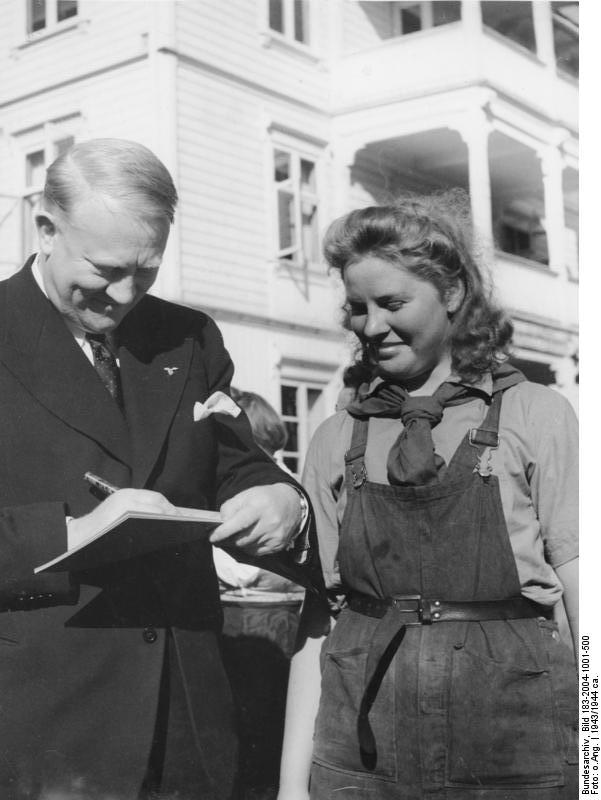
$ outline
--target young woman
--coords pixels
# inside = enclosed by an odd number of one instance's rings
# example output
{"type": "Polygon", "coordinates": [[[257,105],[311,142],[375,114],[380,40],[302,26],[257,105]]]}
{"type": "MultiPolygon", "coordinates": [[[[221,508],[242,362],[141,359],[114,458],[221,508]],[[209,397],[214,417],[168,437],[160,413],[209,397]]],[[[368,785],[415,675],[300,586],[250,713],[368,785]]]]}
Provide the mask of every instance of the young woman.
{"type": "Polygon", "coordinates": [[[326,583],[340,610],[335,626],[328,623],[327,609],[309,601],[304,610],[302,645],[292,662],[279,800],[369,798],[375,800],[563,800],[577,796],[577,715],[576,670],[571,648],[558,635],[553,609],[563,599],[572,626],[577,618],[577,446],[575,414],[559,393],[529,382],[506,362],[512,324],[491,302],[472,251],[467,196],[455,191],[434,196],[402,199],[393,205],[355,211],[332,224],[325,241],[326,260],[343,276],[349,320],[377,374],[366,395],[321,425],[309,449],[304,480],[313,502],[326,583]]]}

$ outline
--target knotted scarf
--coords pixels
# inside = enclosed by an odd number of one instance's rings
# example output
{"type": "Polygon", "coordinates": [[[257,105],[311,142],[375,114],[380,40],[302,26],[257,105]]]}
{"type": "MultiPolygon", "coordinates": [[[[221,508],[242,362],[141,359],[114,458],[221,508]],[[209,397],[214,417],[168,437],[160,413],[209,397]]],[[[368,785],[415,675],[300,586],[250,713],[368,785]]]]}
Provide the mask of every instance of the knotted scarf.
{"type": "MultiPolygon", "coordinates": [[[[390,450],[387,461],[388,478],[391,484],[410,486],[435,484],[440,481],[442,468],[446,466],[443,458],[435,453],[432,437],[432,429],[440,422],[445,407],[464,403],[484,394],[478,387],[467,384],[443,382],[432,395],[411,395],[402,387],[394,383],[383,381],[367,396],[350,404],[346,410],[353,416],[360,419],[374,417],[401,418],[404,428],[390,450]]],[[[522,373],[510,364],[506,362],[493,367],[493,392],[501,391],[525,379],[522,373]]]]}
{"type": "Polygon", "coordinates": [[[446,382],[440,385],[432,395],[411,395],[399,385],[382,381],[370,395],[349,405],[346,410],[353,416],[362,419],[374,416],[378,417],[401,418],[404,428],[390,450],[387,461],[388,479],[392,485],[410,486],[435,484],[439,481],[439,472],[445,465],[444,459],[435,453],[431,430],[441,421],[444,407],[467,402],[476,395],[470,386],[446,382]]]}

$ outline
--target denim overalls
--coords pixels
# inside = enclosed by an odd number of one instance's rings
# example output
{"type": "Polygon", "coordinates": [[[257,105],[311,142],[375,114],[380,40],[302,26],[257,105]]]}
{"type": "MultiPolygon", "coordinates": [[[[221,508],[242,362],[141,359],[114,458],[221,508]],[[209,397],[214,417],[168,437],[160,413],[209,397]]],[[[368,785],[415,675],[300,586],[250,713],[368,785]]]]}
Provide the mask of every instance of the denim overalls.
{"type": "Polygon", "coordinates": [[[342,581],[349,599],[322,651],[322,700],[316,723],[311,789],[311,800],[383,799],[388,800],[564,800],[577,797],[577,701],[576,670],[571,650],[560,640],[549,610],[523,599],[502,508],[498,480],[488,466],[489,447],[496,446],[502,391],[496,391],[482,426],[467,433],[438,484],[425,486],[394,486],[369,482],[364,460],[369,420],[355,420],[351,445],[346,457],[347,505],[341,525],[339,559],[342,581]],[[501,608],[502,613],[487,620],[486,607],[501,608]],[[391,607],[383,614],[384,598],[391,607]]]}

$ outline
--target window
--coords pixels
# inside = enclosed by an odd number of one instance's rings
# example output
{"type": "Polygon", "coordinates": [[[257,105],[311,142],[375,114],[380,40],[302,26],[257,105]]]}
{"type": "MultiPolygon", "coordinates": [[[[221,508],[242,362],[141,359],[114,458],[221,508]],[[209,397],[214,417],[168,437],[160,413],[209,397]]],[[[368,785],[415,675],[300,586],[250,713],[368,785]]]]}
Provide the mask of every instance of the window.
{"type": "Polygon", "coordinates": [[[65,136],[49,143],[47,147],[35,149],[25,154],[25,185],[22,197],[22,254],[25,259],[37,249],[37,235],[34,217],[37,210],[42,193],[44,184],[47,164],[66,151],[74,142],[73,136],[65,136]]]}
{"type": "Polygon", "coordinates": [[[281,416],[286,427],[288,437],[283,454],[284,463],[294,474],[299,475],[303,467],[304,459],[309,442],[318,425],[325,419],[326,414],[323,387],[319,385],[307,383],[300,381],[287,381],[281,384],[281,416]]]}
{"type": "Polygon", "coordinates": [[[422,20],[421,7],[420,3],[400,9],[401,19],[401,30],[402,34],[408,34],[422,30],[422,20]]]}
{"type": "Polygon", "coordinates": [[[435,0],[432,3],[433,25],[434,27],[457,21],[461,19],[461,2],[457,2],[446,0],[435,0]]]}
{"type": "Polygon", "coordinates": [[[268,0],[268,14],[269,28],[290,40],[302,44],[309,44],[309,0],[268,0]]]}
{"type": "Polygon", "coordinates": [[[398,32],[402,35],[407,35],[428,28],[435,27],[457,21],[461,19],[461,3],[450,0],[433,0],[429,2],[407,3],[395,4],[399,18],[400,28],[398,32]]]}
{"type": "Polygon", "coordinates": [[[491,28],[511,40],[535,53],[536,46],[532,8],[532,3],[521,0],[510,0],[506,2],[499,2],[495,0],[482,0],[481,4],[483,24],[491,28]]]}
{"type": "Polygon", "coordinates": [[[578,229],[567,226],[565,229],[565,247],[566,253],[565,257],[568,274],[571,279],[578,280],[579,274],[579,244],[578,229]]]}
{"type": "Polygon", "coordinates": [[[317,177],[317,165],[316,160],[284,147],[274,148],[273,175],[276,197],[277,219],[277,257],[299,264],[315,263],[319,256],[317,177]]]}
{"type": "Polygon", "coordinates": [[[504,212],[500,221],[499,232],[499,241],[500,247],[503,252],[515,255],[541,264],[548,265],[549,261],[546,231],[542,225],[539,217],[534,210],[528,213],[517,208],[507,207],[504,212]]]}
{"type": "Polygon", "coordinates": [[[27,0],[27,32],[30,34],[45,30],[52,27],[57,24],[77,15],[78,11],[78,7],[77,0],[27,0]]]}
{"type": "Polygon", "coordinates": [[[552,2],[552,17],[554,44],[557,67],[562,71],[574,77],[579,78],[579,11],[577,2],[552,2]]]}

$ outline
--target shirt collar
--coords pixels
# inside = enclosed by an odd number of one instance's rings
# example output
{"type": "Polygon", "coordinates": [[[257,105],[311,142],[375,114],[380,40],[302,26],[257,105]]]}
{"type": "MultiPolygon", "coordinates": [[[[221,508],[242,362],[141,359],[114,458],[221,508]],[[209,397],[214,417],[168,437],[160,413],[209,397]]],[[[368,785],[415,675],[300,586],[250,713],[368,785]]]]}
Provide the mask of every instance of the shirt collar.
{"type": "MultiPolygon", "coordinates": [[[[33,276],[40,289],[46,298],[51,302],[47,292],[45,288],[41,271],[40,254],[37,253],[31,266],[33,276]]],[[[83,329],[64,316],[61,316],[64,322],[76,340],[79,346],[83,348],[86,343],[85,332],[83,329]]]]}
{"type": "MultiPolygon", "coordinates": [[[[447,382],[464,386],[471,389],[476,393],[482,393],[488,398],[492,397],[493,387],[493,380],[491,371],[487,371],[475,382],[468,382],[452,372],[443,382],[447,382]]],[[[382,377],[377,377],[368,384],[366,389],[361,394],[361,399],[372,395],[378,386],[385,381],[382,377]]]]}

